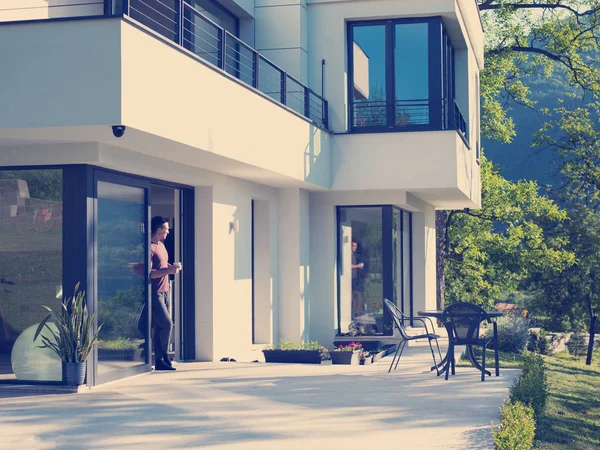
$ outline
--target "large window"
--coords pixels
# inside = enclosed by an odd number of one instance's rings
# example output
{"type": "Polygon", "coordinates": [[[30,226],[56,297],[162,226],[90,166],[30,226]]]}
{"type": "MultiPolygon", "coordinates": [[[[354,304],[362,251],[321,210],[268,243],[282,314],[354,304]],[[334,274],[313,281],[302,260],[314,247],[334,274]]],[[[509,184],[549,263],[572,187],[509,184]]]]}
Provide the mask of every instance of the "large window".
{"type": "Polygon", "coordinates": [[[454,50],[439,18],[425,18],[382,21],[354,22],[349,24],[349,66],[350,130],[355,131],[425,130],[454,128],[454,50]]]}
{"type": "Polygon", "coordinates": [[[42,170],[0,170],[0,233],[2,240],[0,247],[0,380],[41,381],[61,381],[61,361],[50,349],[39,349],[41,338],[33,343],[33,337],[38,324],[47,314],[43,304],[55,310],[60,310],[62,295],[62,254],[63,213],[62,170],[58,169],[42,170]]]}
{"type": "Polygon", "coordinates": [[[340,334],[346,333],[363,335],[392,334],[391,319],[384,307],[384,298],[390,299],[410,316],[412,301],[411,231],[411,214],[390,205],[385,206],[338,207],[338,230],[339,240],[338,247],[339,291],[338,295],[339,329],[340,334]]]}

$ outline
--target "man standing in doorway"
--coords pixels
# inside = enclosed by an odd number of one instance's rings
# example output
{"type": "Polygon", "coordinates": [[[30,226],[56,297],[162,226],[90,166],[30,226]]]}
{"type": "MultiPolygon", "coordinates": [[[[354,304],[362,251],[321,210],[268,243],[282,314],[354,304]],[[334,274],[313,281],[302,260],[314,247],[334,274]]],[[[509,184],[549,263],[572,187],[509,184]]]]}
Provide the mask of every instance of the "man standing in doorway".
{"type": "Polygon", "coordinates": [[[169,344],[173,325],[168,308],[170,286],[169,281],[169,275],[178,273],[181,269],[181,263],[176,263],[172,265],[168,263],[168,253],[163,243],[169,232],[169,220],[161,216],[157,216],[151,219],[151,268],[152,302],[152,323],[154,327],[154,336],[155,370],[176,370],[172,365],[168,353],[169,344]]]}

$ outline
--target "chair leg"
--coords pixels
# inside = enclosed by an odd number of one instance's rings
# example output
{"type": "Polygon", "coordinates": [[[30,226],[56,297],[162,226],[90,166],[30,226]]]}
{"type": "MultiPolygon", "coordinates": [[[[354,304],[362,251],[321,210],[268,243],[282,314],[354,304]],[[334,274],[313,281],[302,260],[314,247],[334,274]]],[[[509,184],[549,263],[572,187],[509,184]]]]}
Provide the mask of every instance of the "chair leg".
{"type": "MultiPolygon", "coordinates": [[[[432,339],[428,338],[428,342],[430,347],[431,352],[434,364],[434,365],[438,371],[439,373],[439,369],[438,369],[436,360],[435,356],[431,342],[431,340],[432,339]]],[[[437,340],[436,341],[437,343],[437,340]]]]}
{"type": "Polygon", "coordinates": [[[397,357],[400,350],[400,347],[403,341],[402,341],[397,344],[397,348],[392,361],[389,368],[388,373],[390,373],[394,364],[395,360],[396,362],[396,357],[397,357]]]}
{"type": "Polygon", "coordinates": [[[481,367],[482,365],[481,372],[481,380],[482,382],[485,381],[485,375],[486,359],[486,355],[487,345],[483,345],[485,346],[482,346],[482,362],[481,367]]]}
{"type": "Polygon", "coordinates": [[[440,359],[440,363],[443,359],[443,357],[442,357],[440,348],[439,343],[437,339],[435,339],[436,344],[438,353],[440,359]]]}
{"type": "Polygon", "coordinates": [[[449,348],[448,351],[446,364],[445,369],[445,380],[448,380],[450,369],[453,362],[454,347],[453,344],[449,344],[449,348]]]}
{"type": "Polygon", "coordinates": [[[398,343],[397,346],[397,348],[392,360],[392,361],[388,370],[388,373],[390,373],[395,362],[397,355],[399,351],[400,345],[400,343],[398,343]]]}
{"type": "Polygon", "coordinates": [[[494,344],[495,363],[495,373],[498,378],[499,375],[499,355],[497,341],[494,344]]]}
{"type": "Polygon", "coordinates": [[[407,345],[407,341],[405,339],[402,344],[403,344],[397,359],[396,364],[394,370],[396,370],[399,363],[401,357],[406,345],[407,345]]]}
{"type": "Polygon", "coordinates": [[[451,365],[452,375],[455,375],[455,368],[456,364],[454,352],[454,346],[453,349],[451,357],[451,365]]]}

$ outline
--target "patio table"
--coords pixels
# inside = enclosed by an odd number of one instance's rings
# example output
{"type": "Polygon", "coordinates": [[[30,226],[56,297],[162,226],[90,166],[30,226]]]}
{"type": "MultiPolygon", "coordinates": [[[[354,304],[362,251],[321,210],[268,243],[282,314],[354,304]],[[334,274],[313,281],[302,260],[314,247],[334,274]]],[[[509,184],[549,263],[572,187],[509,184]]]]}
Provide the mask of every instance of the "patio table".
{"type": "MultiPolygon", "coordinates": [[[[443,310],[428,310],[424,311],[417,311],[418,316],[435,318],[441,321],[443,310]]],[[[480,371],[482,371],[482,367],[477,361],[474,354],[472,345],[466,345],[466,353],[468,358],[472,365],[480,371]]],[[[438,376],[448,369],[445,365],[449,355],[447,352],[442,361],[436,366],[431,366],[431,371],[436,370],[438,371],[438,376]]],[[[494,310],[495,311],[486,311],[491,318],[495,318],[503,316],[503,312],[494,310]]],[[[449,336],[450,330],[447,324],[443,323],[449,336]]],[[[486,375],[491,376],[491,374],[488,370],[484,370],[486,375]]],[[[493,345],[497,345],[496,341],[493,345]]]]}

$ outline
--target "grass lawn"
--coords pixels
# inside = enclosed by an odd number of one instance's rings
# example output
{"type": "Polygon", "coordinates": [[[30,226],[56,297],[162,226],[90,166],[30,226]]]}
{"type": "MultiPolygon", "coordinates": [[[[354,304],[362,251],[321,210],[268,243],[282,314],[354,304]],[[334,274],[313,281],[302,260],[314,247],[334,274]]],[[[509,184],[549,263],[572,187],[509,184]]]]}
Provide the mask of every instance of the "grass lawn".
{"type": "MultiPolygon", "coordinates": [[[[499,352],[499,358],[500,368],[522,368],[522,356],[519,354],[503,352],[499,352]]],[[[494,364],[494,350],[487,350],[486,355],[486,369],[493,370],[494,364]]],[[[457,361],[457,367],[470,367],[471,365],[464,352],[457,361]]],[[[474,352],[478,361],[481,362],[481,348],[474,347],[474,352]]]]}
{"type": "MultiPolygon", "coordinates": [[[[536,437],[533,448],[548,450],[600,450],[600,351],[596,351],[591,366],[585,366],[585,356],[575,359],[566,352],[557,353],[551,356],[544,356],[549,387],[549,395],[545,412],[538,420],[536,424],[536,437]]],[[[522,360],[521,355],[499,352],[500,368],[522,368],[522,360]]],[[[494,353],[488,350],[486,356],[488,368],[493,367],[494,353]]],[[[457,362],[457,366],[469,366],[470,362],[462,355],[457,362]]],[[[480,361],[481,350],[476,348],[475,353],[480,361]]]]}
{"type": "Polygon", "coordinates": [[[545,412],[536,425],[536,433],[535,448],[549,450],[575,450],[600,449],[600,352],[595,352],[591,367],[585,365],[585,357],[575,361],[568,353],[561,353],[551,356],[544,357],[549,386],[549,396],[545,412]]]}

